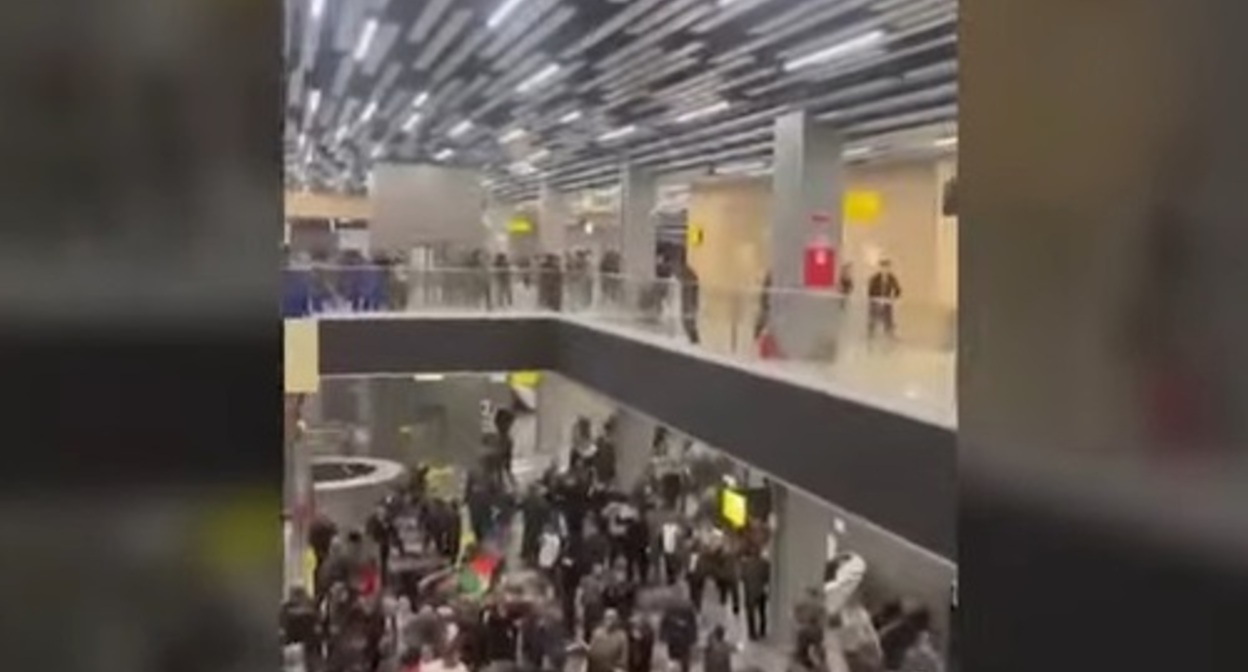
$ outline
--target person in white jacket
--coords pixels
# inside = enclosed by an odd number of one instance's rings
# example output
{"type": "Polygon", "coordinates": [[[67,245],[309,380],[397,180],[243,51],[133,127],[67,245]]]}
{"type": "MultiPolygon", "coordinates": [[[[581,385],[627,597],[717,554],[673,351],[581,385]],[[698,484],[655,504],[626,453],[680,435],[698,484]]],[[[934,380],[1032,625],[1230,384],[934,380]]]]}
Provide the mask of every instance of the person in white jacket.
{"type": "Polygon", "coordinates": [[[824,586],[824,595],[826,612],[829,617],[837,616],[856,592],[862,581],[867,569],[866,561],[859,555],[849,552],[845,552],[837,555],[829,564],[830,573],[824,586]]]}

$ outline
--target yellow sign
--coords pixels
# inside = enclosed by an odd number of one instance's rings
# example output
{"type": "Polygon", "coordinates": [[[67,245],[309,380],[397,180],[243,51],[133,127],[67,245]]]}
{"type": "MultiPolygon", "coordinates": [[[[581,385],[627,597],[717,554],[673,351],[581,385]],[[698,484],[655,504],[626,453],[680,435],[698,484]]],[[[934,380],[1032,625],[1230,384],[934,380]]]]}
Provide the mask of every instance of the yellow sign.
{"type": "Polygon", "coordinates": [[[689,224],[686,228],[686,242],[687,248],[695,248],[700,246],[704,241],[704,230],[701,226],[694,224],[689,224]]]}
{"type": "Polygon", "coordinates": [[[747,520],[747,501],[745,496],[739,492],[725,487],[722,491],[721,510],[724,519],[734,527],[738,528],[745,527],[747,520]]]}
{"type": "Polygon", "coordinates": [[[286,319],[284,323],[284,388],[286,393],[315,393],[319,387],[319,335],[316,319],[286,319]]]}
{"type": "Polygon", "coordinates": [[[506,225],[506,231],[511,234],[530,234],[533,230],[533,224],[529,219],[522,217],[515,217],[508,221],[506,225]]]}
{"type": "Polygon", "coordinates": [[[515,387],[528,388],[535,388],[538,384],[540,380],[540,372],[536,371],[518,371],[509,374],[509,384],[515,387]]]}
{"type": "Polygon", "coordinates": [[[882,208],[881,198],[879,192],[862,190],[850,190],[845,192],[843,199],[843,218],[846,223],[859,224],[873,224],[878,218],[882,208]]]}

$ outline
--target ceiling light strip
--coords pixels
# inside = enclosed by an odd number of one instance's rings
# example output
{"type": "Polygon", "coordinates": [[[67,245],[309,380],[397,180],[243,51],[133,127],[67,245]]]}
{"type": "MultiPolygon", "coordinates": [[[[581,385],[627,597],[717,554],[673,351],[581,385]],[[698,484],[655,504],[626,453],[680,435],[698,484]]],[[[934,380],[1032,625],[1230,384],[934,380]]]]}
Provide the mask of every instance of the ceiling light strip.
{"type": "Polygon", "coordinates": [[[834,6],[826,8],[801,22],[793,24],[784,29],[773,32],[748,41],[717,55],[712,60],[713,64],[726,62],[743,54],[755,52],[762,48],[786,40],[791,37],[806,32],[815,27],[849,14],[862,8],[869,4],[868,0],[850,0],[834,6]]]}
{"type": "Polygon", "coordinates": [[[487,60],[494,60],[508,47],[512,45],[516,40],[540,27],[539,18],[544,24],[549,21],[548,11],[559,5],[557,0],[535,0],[523,8],[521,12],[513,20],[506,22],[501,28],[488,30],[491,37],[488,43],[479,53],[480,58],[487,60]]]}
{"type": "Polygon", "coordinates": [[[562,52],[561,57],[565,59],[576,56],[593,47],[612,35],[644,13],[659,5],[664,0],[638,0],[628,5],[592,32],[567,49],[562,52]]]}
{"type": "Polygon", "coordinates": [[[453,39],[467,26],[473,15],[471,10],[461,9],[453,13],[448,20],[439,27],[432,40],[428,42],[416,61],[415,66],[417,70],[427,71],[437,58],[450,44],[453,39]]]}
{"type": "Polygon", "coordinates": [[[362,60],[366,54],[378,29],[378,23],[376,19],[369,19],[364,25],[358,41],[353,52],[353,59],[358,62],[362,60]]]}
{"type": "Polygon", "coordinates": [[[427,42],[434,26],[450,6],[454,0],[430,0],[425,6],[419,17],[413,25],[407,36],[409,42],[420,44],[427,42]]]}
{"type": "Polygon", "coordinates": [[[502,55],[498,62],[504,64],[514,62],[527,55],[538,45],[544,43],[556,32],[565,26],[577,15],[575,7],[563,6],[550,16],[549,20],[544,22],[537,28],[529,32],[502,55]]]}
{"type": "Polygon", "coordinates": [[[635,36],[658,27],[664,22],[675,16],[680,12],[702,0],[673,0],[663,5],[656,11],[642,17],[637,21],[626,27],[626,33],[635,36]]]}
{"type": "Polygon", "coordinates": [[[525,0],[500,0],[500,3],[495,11],[491,14],[487,20],[487,25],[491,28],[497,28],[503,24],[507,19],[525,0]]]}
{"type": "Polygon", "coordinates": [[[691,32],[700,35],[708,33],[722,25],[731,21],[765,4],[771,0],[736,0],[726,4],[721,0],[719,4],[720,10],[714,15],[693,26],[691,32]]]}

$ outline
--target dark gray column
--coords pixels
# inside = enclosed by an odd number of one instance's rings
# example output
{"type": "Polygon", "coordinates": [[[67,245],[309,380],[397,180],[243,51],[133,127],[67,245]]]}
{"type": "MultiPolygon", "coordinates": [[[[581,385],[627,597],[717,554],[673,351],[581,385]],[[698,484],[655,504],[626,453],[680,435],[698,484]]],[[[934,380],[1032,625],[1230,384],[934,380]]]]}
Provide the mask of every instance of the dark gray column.
{"type": "Polygon", "coordinates": [[[770,635],[775,642],[787,647],[792,643],[795,631],[794,608],[809,588],[822,588],[824,568],[827,558],[827,539],[831,526],[831,517],[827,509],[817,501],[802,493],[777,484],[772,488],[777,525],[772,562],[772,598],[770,602],[770,635]]]}
{"type": "Polygon", "coordinates": [[[625,490],[631,489],[641,478],[651,458],[651,445],[656,423],[649,418],[629,409],[621,408],[617,413],[617,427],[616,436],[618,481],[625,490]]]}
{"type": "Polygon", "coordinates": [[[571,429],[577,418],[583,416],[590,419],[596,432],[601,426],[603,421],[615,411],[615,406],[607,399],[587,388],[556,373],[544,372],[541,377],[537,392],[537,417],[538,452],[551,456],[560,464],[566,464],[571,440],[571,429]]]}
{"type": "Polygon", "coordinates": [[[1243,648],[1242,634],[1220,628],[1243,610],[1247,538],[1243,457],[1248,435],[1248,320],[1245,315],[1248,190],[1248,100],[1242,90],[1242,64],[1248,61],[1248,3],[1217,0],[1140,0],[1114,4],[1036,0],[967,0],[959,4],[960,134],[959,561],[965,643],[962,669],[1046,670],[1083,658],[1087,650],[1116,651],[1112,668],[1133,670],[1214,669],[1243,648]],[[1043,632],[1059,617],[1063,632],[1088,634],[1054,638],[1043,632]],[[1156,620],[1159,613],[1186,614],[1179,628],[1156,620]],[[1081,604],[1106,608],[1070,609],[1072,595],[1081,604]]]}
{"type": "Polygon", "coordinates": [[[817,124],[806,111],[794,111],[776,118],[774,132],[773,210],[771,228],[771,263],[772,287],[777,290],[771,301],[771,325],[784,355],[791,358],[811,357],[834,350],[838,312],[832,297],[817,297],[810,293],[785,293],[785,289],[799,289],[803,282],[803,260],[805,249],[817,235],[826,237],[833,246],[839,247],[841,239],[842,160],[840,135],[828,124],[817,124]]]}

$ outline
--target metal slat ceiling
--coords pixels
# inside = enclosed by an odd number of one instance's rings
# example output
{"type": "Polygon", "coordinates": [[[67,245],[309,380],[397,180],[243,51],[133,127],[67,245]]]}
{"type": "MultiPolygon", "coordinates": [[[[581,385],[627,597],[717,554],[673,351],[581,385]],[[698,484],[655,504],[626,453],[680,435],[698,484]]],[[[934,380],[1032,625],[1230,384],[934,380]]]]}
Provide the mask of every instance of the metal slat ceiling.
{"type": "Polygon", "coordinates": [[[737,0],[721,8],[715,0],[357,0],[290,0],[285,6],[289,47],[286,51],[287,111],[287,179],[312,189],[363,190],[373,160],[427,162],[444,147],[456,150],[453,160],[483,169],[497,195],[527,192],[543,178],[559,182],[614,179],[607,169],[627,153],[680,164],[734,151],[732,137],[764,138],[772,117],[780,110],[807,107],[830,123],[861,124],[869,130],[891,130],[951,120],[956,113],[956,29],[954,0],[737,0]],[[876,45],[855,55],[786,72],[785,59],[818,51],[876,28],[884,33],[876,45]],[[679,115],[724,100],[729,107],[694,123],[679,123],[679,115]],[[606,143],[597,139],[605,133],[632,124],[638,131],[606,143]],[[526,131],[524,143],[501,143],[498,136],[517,127],[526,131]],[[531,171],[509,169],[537,151],[544,154],[531,171]],[[473,131],[451,138],[447,131],[467,119],[473,131]],[[359,44],[369,24],[376,26],[367,45],[359,44]],[[563,122],[570,111],[581,111],[579,121],[563,122]],[[419,111],[411,102],[427,92],[419,111]],[[506,6],[507,16],[490,19],[506,6]],[[417,110],[421,119],[407,126],[417,110]]]}

